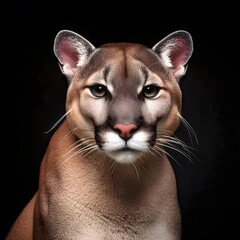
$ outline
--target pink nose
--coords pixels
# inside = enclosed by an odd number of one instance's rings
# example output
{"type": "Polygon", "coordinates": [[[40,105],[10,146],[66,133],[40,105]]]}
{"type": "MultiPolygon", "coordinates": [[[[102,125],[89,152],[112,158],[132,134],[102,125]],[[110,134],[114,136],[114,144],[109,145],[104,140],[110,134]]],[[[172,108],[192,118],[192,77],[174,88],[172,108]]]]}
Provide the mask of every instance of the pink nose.
{"type": "Polygon", "coordinates": [[[137,126],[134,124],[125,124],[117,123],[119,124],[116,124],[112,127],[117,130],[118,130],[120,137],[124,138],[125,139],[129,139],[132,135],[134,129],[137,129],[137,126]]]}

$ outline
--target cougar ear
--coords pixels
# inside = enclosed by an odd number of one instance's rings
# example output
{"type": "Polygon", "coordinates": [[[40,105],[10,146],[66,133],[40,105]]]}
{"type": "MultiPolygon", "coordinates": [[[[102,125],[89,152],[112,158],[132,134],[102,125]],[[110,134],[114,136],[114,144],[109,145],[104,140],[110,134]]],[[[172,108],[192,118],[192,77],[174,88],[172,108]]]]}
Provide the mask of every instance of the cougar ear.
{"type": "Polygon", "coordinates": [[[152,50],[156,52],[160,57],[165,65],[168,67],[173,69],[173,73],[178,81],[186,72],[187,67],[186,65],[192,54],[193,50],[193,43],[191,35],[188,32],[181,30],[173,32],[164,38],[153,47],[152,50]]]}
{"type": "Polygon", "coordinates": [[[78,34],[72,31],[68,30],[62,30],[56,35],[54,43],[54,53],[58,59],[61,70],[67,77],[69,80],[74,74],[76,69],[84,64],[89,55],[92,53],[95,48],[94,47],[90,42],[78,34]]]}

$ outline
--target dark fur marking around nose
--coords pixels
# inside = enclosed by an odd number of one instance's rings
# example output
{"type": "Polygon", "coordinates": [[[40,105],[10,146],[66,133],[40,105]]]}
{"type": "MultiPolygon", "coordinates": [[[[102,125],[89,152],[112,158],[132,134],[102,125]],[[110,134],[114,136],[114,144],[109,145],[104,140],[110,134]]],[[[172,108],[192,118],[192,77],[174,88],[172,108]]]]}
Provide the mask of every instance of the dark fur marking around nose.
{"type": "Polygon", "coordinates": [[[133,133],[137,128],[138,127],[134,124],[127,124],[117,123],[119,124],[115,124],[113,127],[119,134],[119,136],[125,140],[127,140],[131,137],[133,133]]]}

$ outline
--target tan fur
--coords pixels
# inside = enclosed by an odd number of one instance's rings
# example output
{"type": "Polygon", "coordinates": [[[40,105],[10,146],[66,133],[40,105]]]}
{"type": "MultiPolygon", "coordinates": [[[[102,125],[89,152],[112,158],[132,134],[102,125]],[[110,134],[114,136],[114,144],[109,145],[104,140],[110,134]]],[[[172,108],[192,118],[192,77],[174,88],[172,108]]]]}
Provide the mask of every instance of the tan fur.
{"type": "MultiPolygon", "coordinates": [[[[116,240],[124,239],[153,240],[157,239],[168,240],[179,240],[181,236],[181,216],[178,201],[175,176],[170,163],[165,153],[149,147],[149,151],[128,150],[137,158],[129,163],[120,163],[112,158],[107,151],[103,150],[95,135],[97,133],[104,143],[110,141],[109,146],[114,147],[109,137],[112,133],[119,145],[121,141],[114,126],[120,126],[128,121],[134,126],[137,126],[136,136],[144,136],[140,146],[145,146],[147,139],[151,137],[153,129],[147,126],[155,125],[158,135],[171,135],[181,122],[178,115],[181,110],[181,92],[173,70],[169,70],[150,50],[138,44],[113,44],[105,45],[96,50],[92,50],[95,55],[87,55],[87,47],[83,53],[85,54],[79,64],[85,60],[85,64],[77,67],[61,51],[61,39],[65,45],[65,39],[59,37],[59,51],[56,56],[63,65],[63,72],[68,78],[70,82],[66,102],[66,109],[69,113],[64,121],[54,133],[41,164],[39,183],[39,189],[13,225],[6,240],[46,240],[50,239],[65,240],[72,239],[95,240],[106,239],[116,240]],[[156,98],[140,101],[137,96],[142,92],[138,92],[149,82],[161,84],[161,91],[156,98]],[[111,100],[101,97],[94,97],[86,86],[95,82],[106,85],[111,95],[111,100]],[[107,125],[109,116],[116,118],[116,124],[111,127],[107,125]],[[140,70],[144,66],[148,72],[147,82],[140,70]],[[103,70],[109,65],[108,75],[104,77],[103,70]],[[144,124],[134,120],[136,116],[140,116],[144,124]],[[129,110],[124,112],[127,105],[129,110]]],[[[121,160],[121,154],[125,154],[124,149],[114,154],[121,160]]],[[[72,45],[75,35],[71,36],[70,40],[72,45]]],[[[75,47],[77,42],[83,40],[74,40],[75,47]]],[[[133,144],[140,144],[137,139],[133,144]]],[[[65,31],[63,37],[68,36],[65,31]]],[[[79,50],[83,46],[79,43],[79,50]]],[[[83,43],[90,47],[89,43],[83,43]]],[[[125,142],[134,141],[130,139],[125,142]]]]}

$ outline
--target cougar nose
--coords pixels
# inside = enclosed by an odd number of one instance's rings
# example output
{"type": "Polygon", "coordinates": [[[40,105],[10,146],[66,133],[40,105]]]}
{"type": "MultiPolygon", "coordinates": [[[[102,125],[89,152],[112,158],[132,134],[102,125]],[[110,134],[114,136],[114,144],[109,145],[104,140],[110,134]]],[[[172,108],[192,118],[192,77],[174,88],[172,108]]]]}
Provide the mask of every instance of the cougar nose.
{"type": "Polygon", "coordinates": [[[117,124],[116,124],[112,127],[115,129],[119,132],[120,137],[126,140],[127,139],[131,138],[132,135],[134,130],[138,128],[137,127],[135,124],[123,124],[119,123],[117,124]]]}

